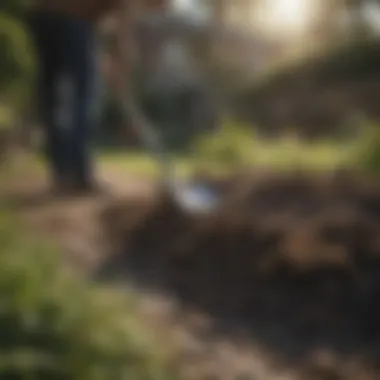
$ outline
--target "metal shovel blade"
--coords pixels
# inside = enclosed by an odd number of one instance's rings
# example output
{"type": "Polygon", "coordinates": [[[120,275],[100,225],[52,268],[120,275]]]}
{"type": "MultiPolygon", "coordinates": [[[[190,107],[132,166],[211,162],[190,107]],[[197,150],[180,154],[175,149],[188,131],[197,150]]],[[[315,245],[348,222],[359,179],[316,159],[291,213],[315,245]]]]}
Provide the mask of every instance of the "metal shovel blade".
{"type": "Polygon", "coordinates": [[[218,194],[216,190],[207,185],[203,183],[197,182],[199,183],[193,183],[177,185],[174,185],[174,196],[176,201],[182,209],[190,213],[202,214],[206,214],[212,212],[219,206],[220,200],[220,194],[218,194]]]}
{"type": "Polygon", "coordinates": [[[150,153],[151,153],[160,169],[162,181],[164,185],[172,195],[179,206],[187,212],[192,213],[202,214],[211,212],[219,205],[220,197],[216,190],[205,184],[200,182],[186,183],[188,184],[181,183],[176,179],[175,172],[171,161],[157,131],[151,125],[149,121],[134,102],[133,97],[126,95],[121,101],[122,107],[125,117],[131,117],[133,126],[150,153]]]}

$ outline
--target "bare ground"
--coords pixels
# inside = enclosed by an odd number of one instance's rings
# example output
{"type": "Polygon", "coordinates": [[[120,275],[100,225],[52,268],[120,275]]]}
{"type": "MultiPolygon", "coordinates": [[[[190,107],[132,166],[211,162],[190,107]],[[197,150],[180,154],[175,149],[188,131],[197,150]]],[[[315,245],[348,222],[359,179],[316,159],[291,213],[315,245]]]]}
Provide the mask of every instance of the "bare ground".
{"type": "Polygon", "coordinates": [[[30,179],[25,187],[25,178],[11,189],[7,198],[31,226],[58,243],[63,248],[64,258],[90,275],[120,280],[139,294],[142,318],[168,340],[174,341],[184,376],[189,379],[316,380],[380,379],[377,365],[379,357],[378,301],[380,272],[378,262],[380,230],[379,194],[377,184],[355,177],[333,177],[268,176],[261,179],[236,178],[220,185],[228,194],[224,209],[211,218],[195,219],[183,215],[173,204],[157,194],[154,184],[134,178],[122,179],[116,174],[103,176],[113,193],[89,198],[49,199],[44,193],[44,182],[30,179]]]}

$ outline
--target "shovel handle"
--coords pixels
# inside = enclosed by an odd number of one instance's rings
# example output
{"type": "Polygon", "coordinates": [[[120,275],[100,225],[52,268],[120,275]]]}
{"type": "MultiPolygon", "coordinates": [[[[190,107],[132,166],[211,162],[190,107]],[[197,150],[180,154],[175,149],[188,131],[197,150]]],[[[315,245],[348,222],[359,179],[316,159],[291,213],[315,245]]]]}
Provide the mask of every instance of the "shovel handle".
{"type": "Polygon", "coordinates": [[[129,0],[121,0],[121,7],[117,21],[118,34],[119,72],[122,77],[117,85],[117,97],[120,102],[122,115],[125,120],[129,119],[135,132],[148,151],[153,157],[160,168],[161,180],[165,183],[171,183],[174,176],[174,171],[166,149],[163,144],[157,131],[151,124],[149,120],[139,108],[131,92],[130,86],[133,73],[131,68],[136,60],[136,41],[134,37],[135,27],[135,17],[138,10],[136,8],[137,2],[129,0]]]}

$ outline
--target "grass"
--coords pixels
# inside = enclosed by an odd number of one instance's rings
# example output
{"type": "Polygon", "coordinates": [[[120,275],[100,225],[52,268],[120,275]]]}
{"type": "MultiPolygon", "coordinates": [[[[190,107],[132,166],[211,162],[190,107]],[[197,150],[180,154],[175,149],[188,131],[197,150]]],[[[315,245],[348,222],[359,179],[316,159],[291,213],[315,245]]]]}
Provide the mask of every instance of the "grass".
{"type": "Polygon", "coordinates": [[[262,166],[284,170],[296,168],[301,168],[315,170],[325,170],[338,167],[350,163],[353,150],[354,149],[352,144],[343,145],[327,141],[319,142],[310,144],[306,144],[290,138],[289,139],[285,139],[272,143],[262,143],[257,145],[253,163],[254,166],[262,166]]]}
{"type": "MultiPolygon", "coordinates": [[[[197,157],[196,153],[192,156],[173,157],[172,162],[179,178],[187,178],[199,170],[207,170],[214,173],[223,173],[243,167],[259,168],[263,167],[274,170],[291,170],[299,168],[314,170],[327,170],[341,166],[349,165],[352,161],[352,157],[355,147],[351,144],[342,145],[328,142],[323,142],[312,144],[306,144],[290,139],[284,139],[276,142],[261,141],[252,146],[249,158],[240,163],[236,163],[232,168],[217,159],[205,159],[197,157]]],[[[150,156],[143,152],[114,152],[97,156],[98,167],[101,172],[114,172],[127,175],[136,175],[141,177],[154,178],[159,175],[159,165],[150,156]]],[[[33,172],[40,175],[44,170],[44,162],[40,158],[28,159],[28,166],[26,170],[29,174],[33,172]]]]}
{"type": "MultiPolygon", "coordinates": [[[[258,167],[263,167],[281,170],[288,170],[296,168],[309,168],[312,170],[323,170],[343,165],[348,162],[352,151],[352,146],[340,147],[335,146],[332,144],[316,144],[312,146],[306,146],[296,142],[286,141],[274,143],[263,143],[253,149],[252,156],[252,161],[246,163],[253,168],[258,167]]],[[[145,153],[114,153],[99,158],[101,170],[114,169],[124,170],[126,174],[135,174],[152,177],[158,175],[158,167],[154,160],[150,158],[145,153]]],[[[223,166],[211,161],[209,165],[204,161],[201,165],[196,158],[173,158],[173,162],[180,177],[186,177],[197,171],[198,168],[206,169],[209,168],[213,172],[223,172],[223,166]]]]}
{"type": "Polygon", "coordinates": [[[4,104],[0,103],[0,131],[4,129],[8,129],[10,125],[12,125],[13,122],[15,118],[14,114],[12,113],[12,109],[4,104]]]}
{"type": "MultiPolygon", "coordinates": [[[[347,167],[358,164],[361,160],[356,153],[361,150],[366,150],[369,143],[373,141],[373,132],[377,128],[369,124],[360,139],[341,141],[327,140],[308,143],[301,141],[294,136],[288,135],[272,140],[268,140],[258,137],[252,128],[234,123],[227,120],[218,132],[204,135],[195,142],[191,154],[172,157],[172,161],[180,177],[188,176],[198,171],[207,171],[217,173],[231,172],[248,167],[254,168],[263,167],[274,170],[291,170],[295,169],[328,170],[343,166],[347,167]]],[[[157,176],[159,167],[151,157],[143,152],[104,153],[100,158],[100,166],[105,170],[110,170],[118,168],[128,173],[151,176],[157,176]]]]}
{"type": "MultiPolygon", "coordinates": [[[[273,140],[261,139],[246,128],[226,123],[218,133],[202,136],[194,146],[192,154],[172,156],[171,161],[179,177],[187,177],[199,171],[207,171],[215,173],[225,173],[248,167],[253,168],[259,168],[264,167],[271,170],[288,170],[301,169],[321,171],[334,169],[339,167],[362,166],[376,171],[377,162],[372,162],[378,148],[373,143],[379,140],[377,136],[374,140],[374,135],[378,136],[377,127],[370,125],[359,138],[341,142],[328,140],[306,143],[292,136],[286,136],[273,140]],[[370,146],[371,152],[367,151],[370,146]]],[[[135,175],[141,177],[153,178],[159,176],[159,164],[146,151],[126,150],[99,152],[96,157],[99,170],[103,173],[112,172],[122,176],[135,175]]],[[[16,165],[29,174],[34,172],[42,173],[44,169],[43,159],[34,157],[27,157],[16,165]]]]}
{"type": "MultiPolygon", "coordinates": [[[[122,170],[126,173],[134,174],[142,176],[153,177],[158,175],[159,171],[159,166],[153,158],[144,152],[114,152],[103,154],[98,157],[99,167],[104,171],[117,169],[122,170]]],[[[192,163],[188,158],[182,157],[172,157],[173,164],[180,175],[185,176],[192,172],[192,163]]]]}
{"type": "MultiPolygon", "coordinates": [[[[246,151],[241,158],[237,158],[232,165],[226,163],[222,153],[214,152],[207,156],[195,152],[190,156],[173,157],[173,163],[180,177],[186,177],[199,170],[206,170],[221,173],[247,166],[254,168],[264,167],[279,170],[290,170],[298,168],[314,170],[326,170],[351,164],[356,145],[352,143],[340,144],[328,141],[306,144],[291,138],[284,138],[276,141],[254,140],[249,146],[244,148],[246,151]]],[[[103,155],[98,159],[102,170],[121,170],[128,173],[151,177],[159,174],[158,166],[153,159],[143,152],[120,152],[103,155]]],[[[239,151],[240,148],[232,145],[232,149],[239,151]]]]}

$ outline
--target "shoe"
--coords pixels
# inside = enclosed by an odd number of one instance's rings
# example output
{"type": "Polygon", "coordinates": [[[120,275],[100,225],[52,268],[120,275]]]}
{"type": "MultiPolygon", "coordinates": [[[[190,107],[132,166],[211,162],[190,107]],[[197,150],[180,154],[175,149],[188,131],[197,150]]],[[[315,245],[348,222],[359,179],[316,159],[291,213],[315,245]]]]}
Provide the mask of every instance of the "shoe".
{"type": "Polygon", "coordinates": [[[91,180],[92,181],[87,181],[79,180],[81,181],[76,181],[72,182],[70,189],[71,190],[71,194],[76,195],[95,195],[102,194],[104,193],[104,189],[96,182],[91,180]]]}
{"type": "Polygon", "coordinates": [[[70,182],[68,179],[64,178],[56,178],[54,179],[53,179],[50,192],[51,192],[51,194],[59,196],[66,195],[70,192],[70,182]]]}

